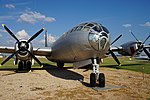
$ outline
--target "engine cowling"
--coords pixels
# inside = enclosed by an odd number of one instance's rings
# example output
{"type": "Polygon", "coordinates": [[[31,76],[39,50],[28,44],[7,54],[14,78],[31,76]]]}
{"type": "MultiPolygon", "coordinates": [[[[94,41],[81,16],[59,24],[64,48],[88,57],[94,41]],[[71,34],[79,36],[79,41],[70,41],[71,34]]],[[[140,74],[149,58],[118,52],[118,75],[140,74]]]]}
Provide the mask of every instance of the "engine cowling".
{"type": "Polygon", "coordinates": [[[18,59],[23,60],[30,60],[31,58],[31,54],[30,56],[29,52],[26,51],[28,50],[29,51],[32,52],[33,48],[31,42],[29,43],[27,43],[27,40],[20,40],[20,42],[17,42],[15,45],[15,51],[16,51],[20,50],[16,56],[18,59]],[[28,49],[26,50],[24,49],[28,49]]]}

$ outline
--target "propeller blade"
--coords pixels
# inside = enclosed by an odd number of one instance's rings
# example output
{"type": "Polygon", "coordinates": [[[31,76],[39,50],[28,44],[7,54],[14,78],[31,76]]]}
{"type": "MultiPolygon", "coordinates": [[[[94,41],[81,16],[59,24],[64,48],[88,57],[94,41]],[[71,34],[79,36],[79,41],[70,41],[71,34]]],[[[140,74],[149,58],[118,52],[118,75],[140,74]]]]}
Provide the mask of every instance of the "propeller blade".
{"type": "Polygon", "coordinates": [[[144,51],[146,55],[150,58],[150,53],[145,49],[147,48],[143,48],[144,51]]]}
{"type": "Polygon", "coordinates": [[[7,28],[3,23],[2,25],[9,34],[18,42],[19,42],[18,38],[7,28]]]}
{"type": "Polygon", "coordinates": [[[27,42],[28,44],[30,42],[38,36],[44,29],[43,27],[42,29],[32,36],[27,42]]]}
{"type": "Polygon", "coordinates": [[[114,51],[109,50],[112,56],[119,66],[121,66],[121,64],[117,57],[116,56],[113,52],[114,51]]]}
{"type": "Polygon", "coordinates": [[[139,41],[130,29],[129,31],[138,42],[139,42],[139,41]]]}
{"type": "Polygon", "coordinates": [[[111,45],[117,41],[122,35],[121,35],[115,39],[111,44],[111,45]]]}
{"type": "Polygon", "coordinates": [[[8,61],[15,55],[19,52],[19,50],[15,52],[11,55],[6,58],[1,64],[2,65],[6,63],[8,61]]]}
{"type": "Polygon", "coordinates": [[[145,40],[143,43],[143,44],[149,39],[150,35],[149,35],[145,40]]]}
{"type": "Polygon", "coordinates": [[[25,48],[25,49],[33,58],[41,67],[42,63],[37,59],[37,57],[34,56],[36,55],[33,55],[30,51],[25,48]]]}

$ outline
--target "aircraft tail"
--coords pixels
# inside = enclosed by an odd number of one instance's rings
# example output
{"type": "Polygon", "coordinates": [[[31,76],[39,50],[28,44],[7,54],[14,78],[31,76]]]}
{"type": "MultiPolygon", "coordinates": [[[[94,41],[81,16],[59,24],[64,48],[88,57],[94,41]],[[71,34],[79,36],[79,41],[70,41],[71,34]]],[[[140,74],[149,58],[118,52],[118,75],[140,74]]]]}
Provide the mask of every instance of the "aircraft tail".
{"type": "Polygon", "coordinates": [[[45,47],[48,47],[48,31],[46,29],[45,34],[45,47]]]}

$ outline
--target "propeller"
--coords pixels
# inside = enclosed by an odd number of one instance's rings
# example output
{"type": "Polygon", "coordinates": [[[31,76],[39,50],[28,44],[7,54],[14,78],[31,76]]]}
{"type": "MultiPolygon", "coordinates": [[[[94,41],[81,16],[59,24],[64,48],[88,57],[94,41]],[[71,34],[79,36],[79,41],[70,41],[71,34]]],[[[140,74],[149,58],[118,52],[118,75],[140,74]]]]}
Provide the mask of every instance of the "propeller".
{"type": "Polygon", "coordinates": [[[20,51],[18,50],[12,54],[5,59],[1,64],[2,65],[6,63],[8,61],[15,55],[20,51]]]}
{"type": "MultiPolygon", "coordinates": [[[[20,49],[16,51],[5,59],[1,64],[2,65],[6,63],[8,61],[15,55],[16,55],[21,51],[27,51],[33,58],[33,60],[34,58],[41,67],[42,63],[37,59],[33,53],[28,50],[28,43],[29,43],[39,35],[44,29],[43,27],[41,30],[36,33],[26,42],[25,41],[25,46],[21,46],[21,45],[18,47],[20,49]]],[[[22,44],[24,42],[20,41],[19,40],[4,24],[3,23],[2,25],[9,34],[19,43],[17,44],[22,44]]]]}
{"type": "Polygon", "coordinates": [[[18,42],[19,42],[18,38],[7,28],[3,23],[2,25],[9,34],[18,42]]]}
{"type": "Polygon", "coordinates": [[[33,53],[32,53],[27,49],[25,47],[25,49],[34,59],[41,67],[42,64],[33,53]]]}
{"type": "Polygon", "coordinates": [[[136,41],[140,42],[139,41],[131,30],[128,31],[133,35],[133,36],[136,40],[136,41]]]}
{"type": "Polygon", "coordinates": [[[150,53],[145,49],[147,48],[143,48],[144,51],[146,55],[150,58],[150,53]]]}
{"type": "Polygon", "coordinates": [[[32,41],[34,39],[44,30],[45,30],[43,27],[42,29],[33,35],[27,42],[28,43],[32,41]]]}
{"type": "Polygon", "coordinates": [[[115,43],[121,36],[122,38],[122,34],[116,38],[111,44],[111,45],[115,43]]]}
{"type": "MultiPolygon", "coordinates": [[[[144,46],[145,42],[150,38],[150,34],[144,41],[144,42],[139,41],[131,30],[129,32],[131,33],[136,40],[139,46],[138,47],[138,48],[134,54],[138,54],[136,53],[140,51],[138,50],[143,50],[148,57],[150,58],[150,54],[146,49],[144,46]]],[[[133,56],[134,56],[134,55],[133,54],[133,56]]]]}
{"type": "MultiPolygon", "coordinates": [[[[112,55],[112,56],[119,66],[121,66],[121,64],[117,57],[112,50],[109,49],[108,51],[110,51],[107,53],[112,55]]],[[[111,45],[115,43],[121,36],[122,38],[122,35],[118,36],[111,44],[111,45]]]]}

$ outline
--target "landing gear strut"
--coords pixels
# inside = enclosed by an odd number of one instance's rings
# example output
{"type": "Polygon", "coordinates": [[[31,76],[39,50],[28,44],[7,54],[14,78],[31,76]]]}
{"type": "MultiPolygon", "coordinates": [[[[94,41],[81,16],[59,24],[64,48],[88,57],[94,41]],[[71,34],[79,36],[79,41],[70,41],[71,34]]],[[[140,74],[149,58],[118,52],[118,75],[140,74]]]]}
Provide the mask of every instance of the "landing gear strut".
{"type": "Polygon", "coordinates": [[[99,87],[105,87],[105,75],[103,73],[99,73],[99,59],[92,59],[92,64],[93,62],[92,67],[93,65],[93,71],[90,75],[90,85],[91,87],[95,87],[96,85],[97,80],[99,83],[99,87]]]}
{"type": "Polygon", "coordinates": [[[62,68],[64,67],[64,63],[57,62],[57,67],[62,68]]]}

